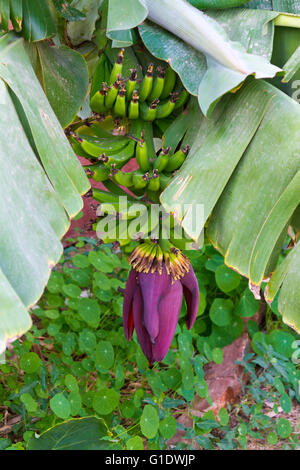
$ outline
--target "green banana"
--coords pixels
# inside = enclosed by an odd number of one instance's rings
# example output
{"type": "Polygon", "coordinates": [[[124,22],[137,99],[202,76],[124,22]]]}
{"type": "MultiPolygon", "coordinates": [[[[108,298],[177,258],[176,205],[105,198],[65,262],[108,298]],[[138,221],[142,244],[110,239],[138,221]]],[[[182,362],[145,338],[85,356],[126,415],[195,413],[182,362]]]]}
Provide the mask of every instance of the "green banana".
{"type": "Polygon", "coordinates": [[[140,140],[137,144],[136,149],[136,159],[141,171],[143,172],[147,172],[150,168],[150,164],[148,154],[147,146],[146,142],[144,138],[144,134],[142,131],[142,135],[140,140]]]}
{"type": "Polygon", "coordinates": [[[154,163],[154,169],[156,169],[158,173],[160,173],[164,170],[168,163],[170,157],[169,156],[171,149],[171,147],[166,147],[168,148],[163,149],[160,154],[157,158],[154,163]]]}
{"type": "Polygon", "coordinates": [[[137,80],[137,70],[135,69],[130,69],[131,73],[129,80],[127,81],[126,92],[126,100],[131,100],[132,96],[133,93],[136,88],[137,80]]]}
{"type": "Polygon", "coordinates": [[[178,93],[171,93],[169,100],[165,103],[157,106],[156,119],[162,119],[167,117],[172,113],[175,108],[176,101],[177,101],[179,96],[178,93]]]}
{"type": "Polygon", "coordinates": [[[151,179],[149,181],[148,186],[148,190],[152,192],[155,192],[159,190],[160,186],[160,177],[157,170],[155,169],[154,168],[151,179]]]}
{"type": "Polygon", "coordinates": [[[179,150],[173,155],[170,158],[167,165],[166,165],[165,169],[167,172],[171,172],[178,169],[183,163],[189,151],[190,148],[191,147],[187,146],[179,150]]]}
{"type": "Polygon", "coordinates": [[[126,90],[124,86],[121,86],[114,105],[114,113],[118,116],[122,117],[126,116],[126,90]]]}
{"type": "Polygon", "coordinates": [[[160,97],[160,99],[164,99],[168,97],[174,89],[177,77],[177,76],[174,70],[169,66],[166,70],[165,77],[164,87],[160,97]]]}
{"type": "Polygon", "coordinates": [[[119,195],[114,194],[107,191],[102,190],[95,188],[92,189],[93,197],[94,199],[101,203],[119,203],[119,195]]]}
{"type": "Polygon", "coordinates": [[[133,172],[127,173],[120,170],[117,170],[117,171],[113,173],[113,180],[118,184],[125,187],[130,188],[132,185],[133,187],[133,172]]]}
{"type": "Polygon", "coordinates": [[[109,169],[103,165],[101,162],[100,164],[92,165],[93,166],[88,166],[88,168],[91,172],[91,175],[92,179],[98,182],[106,181],[109,177],[109,173],[110,173],[109,169]]]}
{"type": "Polygon", "coordinates": [[[153,64],[150,64],[148,67],[145,77],[144,77],[140,91],[140,101],[141,103],[145,101],[148,97],[151,92],[153,84],[153,64]]]}
{"type": "Polygon", "coordinates": [[[101,90],[97,91],[91,99],[90,102],[90,106],[92,110],[93,111],[97,113],[102,113],[106,111],[105,101],[107,96],[108,91],[107,84],[103,82],[101,90]]]}
{"type": "Polygon", "coordinates": [[[189,94],[185,89],[183,89],[180,94],[175,104],[175,108],[173,109],[177,109],[184,105],[188,99],[190,95],[189,94]]]}
{"type": "Polygon", "coordinates": [[[138,119],[139,117],[139,96],[137,91],[135,89],[133,92],[131,102],[130,100],[128,115],[129,119],[138,119]]]}
{"type": "Polygon", "coordinates": [[[110,81],[111,86],[120,76],[121,76],[123,67],[123,61],[125,48],[122,48],[119,53],[116,61],[111,72],[110,81]]]}
{"type": "Polygon", "coordinates": [[[164,88],[165,78],[165,69],[161,67],[157,67],[157,70],[158,74],[154,81],[151,93],[148,97],[148,101],[152,102],[152,101],[157,99],[160,98],[164,88]]]}
{"type": "Polygon", "coordinates": [[[114,83],[109,89],[107,93],[107,95],[105,99],[105,105],[107,109],[111,109],[113,106],[116,100],[119,90],[121,86],[122,81],[119,79],[117,79],[114,83]]]}
{"type": "Polygon", "coordinates": [[[128,139],[123,137],[119,138],[118,137],[104,138],[94,138],[90,136],[84,136],[84,139],[81,139],[81,145],[84,151],[90,155],[97,158],[104,153],[109,155],[113,155],[118,153],[126,147],[128,143],[128,139]]]}
{"type": "Polygon", "coordinates": [[[130,141],[127,146],[123,148],[120,152],[116,153],[113,155],[108,155],[104,153],[100,155],[101,156],[97,158],[102,162],[108,167],[113,164],[120,167],[124,166],[124,164],[128,162],[134,155],[135,147],[136,143],[134,141],[130,141]]]}
{"type": "Polygon", "coordinates": [[[157,109],[157,108],[159,101],[158,99],[155,99],[149,106],[145,103],[141,103],[140,109],[141,113],[141,118],[145,121],[154,121],[156,117],[157,109]]]}

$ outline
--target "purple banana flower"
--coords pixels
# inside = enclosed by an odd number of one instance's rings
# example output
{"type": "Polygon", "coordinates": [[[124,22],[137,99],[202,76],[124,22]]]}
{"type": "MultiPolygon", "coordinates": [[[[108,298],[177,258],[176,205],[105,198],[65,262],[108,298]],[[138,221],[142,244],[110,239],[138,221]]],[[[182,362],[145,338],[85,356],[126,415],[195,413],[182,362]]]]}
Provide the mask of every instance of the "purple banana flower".
{"type": "Polygon", "coordinates": [[[126,338],[131,339],[135,328],[140,345],[151,366],[156,361],[161,361],[167,353],[173,338],[178,320],[182,302],[182,294],[184,294],[187,305],[187,314],[186,323],[188,330],[192,327],[195,321],[197,313],[199,301],[199,291],[197,279],[191,265],[190,269],[182,278],[174,281],[163,266],[161,275],[157,272],[151,273],[139,273],[133,268],[129,275],[125,291],[123,307],[123,322],[126,338]]]}

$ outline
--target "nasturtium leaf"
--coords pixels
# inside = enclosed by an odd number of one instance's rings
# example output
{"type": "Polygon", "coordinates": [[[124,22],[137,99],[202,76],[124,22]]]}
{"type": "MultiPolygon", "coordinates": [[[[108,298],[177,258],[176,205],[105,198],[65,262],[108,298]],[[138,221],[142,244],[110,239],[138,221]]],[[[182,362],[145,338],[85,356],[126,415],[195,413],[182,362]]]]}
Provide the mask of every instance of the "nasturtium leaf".
{"type": "Polygon", "coordinates": [[[86,256],[82,254],[76,254],[76,255],[72,257],[72,262],[74,265],[75,266],[79,268],[85,268],[89,266],[90,264],[90,260],[89,262],[88,256],[86,256]]]}
{"type": "Polygon", "coordinates": [[[182,369],[182,384],[185,390],[191,390],[193,386],[194,376],[192,366],[189,364],[182,369]]]}
{"type": "Polygon", "coordinates": [[[70,406],[70,414],[71,416],[75,416],[78,415],[82,405],[81,395],[77,392],[71,392],[68,397],[68,399],[70,406]]]}
{"type": "Polygon", "coordinates": [[[91,352],[95,349],[97,340],[95,335],[92,331],[84,330],[79,333],[79,337],[78,340],[80,349],[84,352],[91,352]]]}
{"type": "Polygon", "coordinates": [[[234,312],[236,316],[245,317],[250,317],[254,315],[258,312],[259,308],[259,301],[254,298],[254,296],[251,291],[247,288],[243,293],[234,312]]]}
{"type": "Polygon", "coordinates": [[[107,415],[114,411],[117,406],[118,406],[119,402],[119,394],[113,389],[109,389],[105,388],[95,393],[93,400],[93,409],[100,415],[107,415]]]}
{"type": "Polygon", "coordinates": [[[280,396],[280,403],[281,407],[285,413],[290,413],[292,406],[292,401],[290,397],[287,393],[285,393],[280,396]]]}
{"type": "Polygon", "coordinates": [[[181,380],[182,379],[181,374],[177,368],[173,367],[172,367],[167,370],[162,372],[161,376],[162,378],[163,383],[171,389],[176,389],[180,386],[181,380]]]}
{"type": "Polygon", "coordinates": [[[132,400],[126,399],[128,400],[124,400],[120,407],[120,409],[122,416],[126,419],[128,419],[132,417],[136,411],[137,409],[132,400]]]}
{"type": "Polygon", "coordinates": [[[221,364],[223,361],[223,350],[220,348],[213,348],[212,351],[212,360],[217,364],[221,364]]]}
{"type": "Polygon", "coordinates": [[[139,436],[135,436],[131,438],[126,442],[126,450],[144,450],[144,446],[142,438],[139,436]]]}
{"type": "Polygon", "coordinates": [[[207,383],[204,378],[197,380],[197,381],[194,386],[195,388],[196,393],[198,394],[200,398],[206,398],[208,394],[208,387],[207,383]]]}
{"type": "Polygon", "coordinates": [[[67,374],[64,379],[64,382],[67,388],[72,392],[78,392],[79,389],[78,384],[76,379],[73,375],[69,374],[67,374]]]}
{"type": "Polygon", "coordinates": [[[278,436],[277,435],[274,431],[270,431],[267,435],[267,440],[268,444],[273,445],[275,445],[276,444],[278,440],[278,436]]]}
{"type": "Polygon", "coordinates": [[[276,428],[277,431],[280,437],[284,439],[289,437],[293,430],[292,426],[289,420],[284,418],[280,418],[277,423],[276,428]]]}
{"type": "Polygon", "coordinates": [[[46,310],[45,313],[47,318],[54,320],[59,318],[60,314],[58,310],[50,309],[48,310],[46,310]]]}
{"type": "Polygon", "coordinates": [[[107,427],[103,419],[101,419],[94,417],[83,417],[85,418],[73,419],[57,425],[42,433],[40,437],[30,439],[28,446],[28,450],[80,450],[107,449],[108,445],[107,441],[102,441],[101,439],[108,436],[107,427]]]}
{"type": "Polygon", "coordinates": [[[52,397],[50,401],[50,407],[54,414],[60,418],[65,419],[67,419],[70,415],[71,411],[71,407],[69,402],[67,398],[65,397],[63,393],[58,393],[52,397]]]}
{"type": "Polygon", "coordinates": [[[225,408],[221,408],[219,411],[218,415],[219,421],[222,426],[227,426],[227,425],[229,422],[229,415],[226,409],[225,408]]]}
{"type": "Polygon", "coordinates": [[[82,269],[73,269],[70,271],[70,275],[73,281],[80,286],[80,287],[85,288],[89,287],[92,274],[91,273],[89,269],[84,269],[80,268],[82,269]]]}
{"type": "Polygon", "coordinates": [[[112,344],[108,341],[101,341],[97,344],[96,349],[96,365],[97,365],[104,369],[110,369],[114,363],[114,350],[112,344]]]}
{"type": "Polygon", "coordinates": [[[99,251],[90,251],[88,257],[90,263],[97,269],[101,272],[107,273],[111,273],[114,269],[114,265],[111,262],[108,256],[107,256],[103,253],[99,251]]]}
{"type": "Polygon", "coordinates": [[[219,266],[215,272],[215,276],[216,282],[218,286],[222,291],[226,293],[231,291],[235,289],[239,286],[241,280],[241,276],[237,273],[225,265],[224,264],[219,266]]]}
{"type": "Polygon", "coordinates": [[[25,393],[21,395],[20,399],[21,401],[24,405],[26,409],[29,413],[34,413],[37,409],[37,402],[33,399],[32,395],[28,393],[25,393]]]}
{"type": "Polygon", "coordinates": [[[63,289],[64,294],[68,297],[74,298],[78,298],[79,297],[81,293],[81,289],[76,285],[71,283],[64,285],[62,291],[63,289]]]}
{"type": "Polygon", "coordinates": [[[151,439],[155,437],[157,433],[159,426],[159,419],[157,410],[151,405],[145,405],[141,418],[140,423],[142,434],[149,439],[151,439]]]}
{"type": "Polygon", "coordinates": [[[221,327],[229,325],[232,319],[233,304],[231,300],[227,299],[215,298],[210,308],[209,315],[214,324],[221,327]]]}
{"type": "Polygon", "coordinates": [[[170,439],[174,436],[176,432],[177,424],[176,419],[172,416],[166,416],[159,424],[159,431],[163,438],[166,439],[170,439]]]}
{"type": "Polygon", "coordinates": [[[47,284],[47,290],[51,293],[55,294],[61,292],[62,288],[64,284],[64,278],[61,272],[53,271],[47,284]]]}
{"type": "Polygon", "coordinates": [[[89,325],[96,328],[98,326],[100,318],[100,308],[98,303],[95,299],[81,298],[79,303],[78,306],[78,312],[80,317],[89,325]]]}
{"type": "Polygon", "coordinates": [[[25,371],[27,373],[32,374],[36,372],[40,369],[41,364],[41,360],[37,354],[33,352],[29,352],[22,356],[20,360],[20,365],[21,369],[25,371]]]}
{"type": "Polygon", "coordinates": [[[292,345],[295,339],[293,335],[289,333],[283,331],[277,330],[273,330],[268,336],[268,337],[267,341],[272,345],[277,352],[289,358],[291,357],[294,351],[292,345]]]}

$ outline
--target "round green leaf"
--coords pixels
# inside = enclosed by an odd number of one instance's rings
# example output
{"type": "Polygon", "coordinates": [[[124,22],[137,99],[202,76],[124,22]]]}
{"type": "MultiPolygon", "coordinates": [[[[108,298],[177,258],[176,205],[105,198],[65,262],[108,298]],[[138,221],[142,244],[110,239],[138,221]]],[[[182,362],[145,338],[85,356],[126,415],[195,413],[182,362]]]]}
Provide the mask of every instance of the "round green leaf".
{"type": "Polygon", "coordinates": [[[293,429],[291,424],[288,420],[284,418],[280,418],[277,423],[277,426],[276,426],[279,436],[284,439],[288,437],[292,433],[293,429]]]}
{"type": "Polygon", "coordinates": [[[209,392],[207,383],[204,378],[198,380],[194,387],[196,392],[199,396],[201,398],[205,398],[207,397],[209,392]]]}
{"type": "Polygon", "coordinates": [[[68,297],[74,298],[78,298],[80,296],[81,292],[81,290],[77,285],[70,283],[71,284],[66,284],[63,286],[63,290],[64,294],[68,297]]]}
{"type": "Polygon", "coordinates": [[[285,413],[290,413],[292,406],[292,401],[290,397],[287,393],[285,393],[280,396],[280,404],[282,408],[285,413]]]}
{"type": "Polygon", "coordinates": [[[216,270],[215,275],[216,282],[218,286],[222,291],[226,293],[231,291],[235,289],[239,286],[241,278],[241,276],[237,273],[228,267],[224,264],[219,266],[216,270]]]}
{"type": "Polygon", "coordinates": [[[97,344],[96,349],[96,365],[97,365],[104,369],[107,369],[111,368],[114,363],[114,350],[112,344],[108,341],[101,341],[97,344]]]}
{"type": "Polygon", "coordinates": [[[213,323],[217,325],[218,326],[225,326],[229,325],[232,319],[232,315],[233,305],[232,301],[229,299],[224,299],[218,298],[214,300],[209,311],[209,315],[213,323]]]}
{"type": "Polygon", "coordinates": [[[73,417],[74,416],[78,415],[82,405],[82,402],[80,394],[77,392],[71,392],[68,398],[70,406],[70,413],[73,417]]]}
{"type": "Polygon", "coordinates": [[[140,422],[141,430],[143,435],[149,439],[151,439],[155,437],[157,433],[159,426],[159,419],[157,411],[152,405],[146,405],[143,410],[143,411],[140,422]]]}
{"type": "Polygon", "coordinates": [[[20,396],[20,399],[22,403],[23,403],[26,409],[29,413],[34,413],[37,409],[37,403],[29,393],[25,393],[20,396]]]}
{"type": "Polygon", "coordinates": [[[223,426],[227,426],[227,425],[229,422],[229,415],[226,409],[225,408],[221,408],[219,411],[218,415],[220,424],[223,426]]]}
{"type": "Polygon", "coordinates": [[[165,418],[159,423],[159,431],[162,436],[166,439],[170,439],[175,435],[177,426],[177,423],[175,418],[171,416],[169,416],[165,418]]]}
{"type": "Polygon", "coordinates": [[[294,336],[289,333],[282,331],[277,330],[273,330],[268,337],[267,340],[274,348],[277,352],[289,358],[291,357],[294,351],[295,350],[291,347],[295,339],[294,336]]]}
{"type": "Polygon", "coordinates": [[[21,369],[30,374],[37,372],[39,370],[41,363],[41,361],[39,357],[36,353],[30,352],[21,357],[20,364],[21,369]]]}
{"type": "Polygon", "coordinates": [[[140,436],[136,436],[134,437],[129,439],[126,443],[126,449],[129,450],[144,450],[144,447],[142,438],[140,436]]]}
{"type": "Polygon", "coordinates": [[[217,364],[221,364],[223,361],[223,350],[220,348],[213,348],[212,353],[212,360],[217,364]]]}
{"type": "Polygon", "coordinates": [[[241,317],[251,317],[257,313],[259,309],[259,301],[255,299],[251,291],[247,288],[243,293],[235,310],[235,314],[241,317]]]}
{"type": "Polygon", "coordinates": [[[162,380],[165,385],[171,389],[175,389],[178,388],[181,382],[181,374],[177,368],[173,367],[165,371],[164,370],[161,374],[162,380]]]}
{"type": "Polygon", "coordinates": [[[76,254],[76,255],[72,257],[72,262],[74,265],[75,266],[79,268],[85,268],[89,266],[90,264],[88,257],[82,254],[76,254]]]}
{"type": "Polygon", "coordinates": [[[118,406],[119,402],[119,394],[114,390],[105,388],[95,393],[93,400],[93,409],[100,415],[107,415],[109,414],[118,406]]]}
{"type": "Polygon", "coordinates": [[[275,445],[277,443],[278,439],[277,434],[274,432],[272,431],[267,434],[267,440],[268,444],[273,445],[275,445]]]}
{"type": "Polygon", "coordinates": [[[67,419],[70,415],[71,411],[71,407],[69,402],[67,398],[62,394],[64,393],[58,393],[51,398],[50,403],[50,407],[54,414],[60,418],[65,419],[67,419]]]}

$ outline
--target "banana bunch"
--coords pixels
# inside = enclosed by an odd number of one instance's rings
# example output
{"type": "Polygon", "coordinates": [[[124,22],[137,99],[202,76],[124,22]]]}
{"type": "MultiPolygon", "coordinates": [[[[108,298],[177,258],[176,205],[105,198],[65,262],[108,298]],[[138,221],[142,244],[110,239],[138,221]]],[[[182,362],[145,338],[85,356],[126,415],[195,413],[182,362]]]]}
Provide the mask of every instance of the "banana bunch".
{"type": "Polygon", "coordinates": [[[159,65],[155,78],[153,64],[149,65],[143,80],[137,80],[137,69],[131,69],[130,77],[126,79],[122,77],[124,52],[122,48],[110,74],[109,83],[103,82],[101,88],[91,97],[90,104],[91,109],[96,113],[109,113],[122,118],[127,117],[131,120],[142,118],[145,121],[152,121],[167,118],[174,110],[183,106],[189,96],[185,89],[180,92],[174,92],[177,78],[176,74],[171,67],[164,68],[159,65]]]}
{"type": "MultiPolygon", "coordinates": [[[[138,79],[137,69],[130,69],[129,79],[122,78],[123,69],[124,49],[120,50],[116,61],[105,77],[106,81],[102,82],[100,90],[93,92],[90,101],[92,117],[85,120],[72,123],[66,131],[75,153],[85,158],[90,162],[85,167],[88,176],[94,180],[103,183],[107,191],[93,189],[93,198],[100,203],[98,210],[99,220],[94,226],[99,238],[108,243],[119,241],[121,246],[129,244],[133,238],[132,233],[137,233],[136,239],[146,239],[157,227],[151,227],[150,214],[151,202],[159,202],[159,195],[169,184],[174,174],[182,165],[189,151],[189,146],[173,148],[163,146],[163,137],[161,129],[164,122],[173,114],[180,113],[189,96],[187,90],[176,91],[177,76],[170,67],[157,67],[155,75],[153,63],[148,66],[144,77],[138,79]],[[137,170],[126,172],[124,167],[131,159],[135,159],[137,170]],[[120,196],[127,196],[127,205],[123,206],[120,196]],[[155,138],[159,139],[162,148],[158,148],[155,138]],[[136,203],[141,204],[140,211],[136,211],[136,203]],[[161,127],[156,125],[157,122],[163,123],[161,127]],[[108,226],[103,228],[104,221],[108,226]],[[130,197],[128,192],[125,188],[130,190],[130,197]]],[[[170,238],[176,238],[173,232],[175,224],[174,219],[170,238]]]]}

